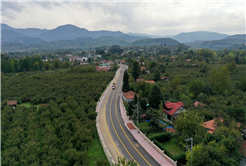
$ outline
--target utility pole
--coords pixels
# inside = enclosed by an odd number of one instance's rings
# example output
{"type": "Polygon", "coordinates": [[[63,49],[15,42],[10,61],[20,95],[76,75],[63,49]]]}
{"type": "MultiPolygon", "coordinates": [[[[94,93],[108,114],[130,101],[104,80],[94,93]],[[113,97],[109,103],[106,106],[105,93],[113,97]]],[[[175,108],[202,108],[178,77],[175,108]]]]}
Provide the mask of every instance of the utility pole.
{"type": "Polygon", "coordinates": [[[193,138],[188,138],[190,139],[185,139],[185,141],[191,141],[191,145],[190,146],[186,146],[187,151],[189,148],[191,151],[191,157],[190,162],[190,166],[192,166],[192,162],[193,148],[193,138]]]}

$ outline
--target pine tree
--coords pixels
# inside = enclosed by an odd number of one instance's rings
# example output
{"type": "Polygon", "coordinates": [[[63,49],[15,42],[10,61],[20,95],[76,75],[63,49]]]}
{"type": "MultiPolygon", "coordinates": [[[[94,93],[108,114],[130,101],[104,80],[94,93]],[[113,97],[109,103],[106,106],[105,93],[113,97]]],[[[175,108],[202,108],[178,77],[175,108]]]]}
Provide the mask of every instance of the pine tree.
{"type": "Polygon", "coordinates": [[[154,73],[155,73],[154,75],[154,79],[155,83],[156,81],[160,81],[161,79],[161,74],[159,70],[157,68],[154,73]]]}
{"type": "Polygon", "coordinates": [[[122,92],[128,92],[129,90],[129,80],[128,82],[129,77],[127,71],[124,72],[123,81],[122,92]]]}
{"type": "Polygon", "coordinates": [[[151,90],[149,94],[148,100],[149,102],[150,107],[155,108],[153,109],[158,109],[159,106],[162,100],[164,103],[164,98],[162,93],[160,89],[157,85],[154,85],[151,90]]]}
{"type": "Polygon", "coordinates": [[[133,64],[132,74],[135,80],[136,82],[136,80],[139,76],[141,73],[141,69],[139,64],[136,60],[133,64]]]}

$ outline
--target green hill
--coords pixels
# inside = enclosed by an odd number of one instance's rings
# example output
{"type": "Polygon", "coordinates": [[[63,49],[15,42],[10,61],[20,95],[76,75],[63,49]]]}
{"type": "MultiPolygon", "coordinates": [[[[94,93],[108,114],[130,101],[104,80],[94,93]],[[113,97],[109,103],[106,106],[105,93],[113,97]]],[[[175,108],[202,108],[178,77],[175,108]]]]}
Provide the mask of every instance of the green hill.
{"type": "Polygon", "coordinates": [[[164,44],[169,45],[174,45],[179,44],[179,42],[173,39],[169,38],[157,38],[153,39],[144,39],[135,41],[127,45],[132,46],[148,46],[159,45],[163,44],[164,46],[164,44]]]}

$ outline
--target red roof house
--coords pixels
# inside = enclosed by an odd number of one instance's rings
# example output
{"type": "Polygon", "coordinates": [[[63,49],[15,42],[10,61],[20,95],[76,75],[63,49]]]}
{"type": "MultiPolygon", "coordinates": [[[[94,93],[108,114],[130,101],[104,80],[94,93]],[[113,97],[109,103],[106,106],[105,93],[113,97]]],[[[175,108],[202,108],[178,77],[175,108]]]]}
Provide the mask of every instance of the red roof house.
{"type": "MultiPolygon", "coordinates": [[[[132,101],[134,98],[135,92],[131,91],[129,91],[124,93],[123,94],[123,100],[127,101],[128,102],[132,101]]],[[[137,97],[139,97],[138,93],[137,95],[136,93],[137,97]]]]}
{"type": "Polygon", "coordinates": [[[142,66],[141,65],[141,70],[146,70],[146,67],[142,66]]]}
{"type": "Polygon", "coordinates": [[[165,105],[164,103],[163,109],[164,107],[163,112],[165,113],[166,117],[167,121],[168,119],[172,124],[173,118],[177,118],[177,115],[181,112],[183,112],[187,110],[184,107],[183,103],[181,102],[174,103],[167,101],[165,105]]]}
{"type": "Polygon", "coordinates": [[[162,77],[161,80],[164,80],[169,81],[169,78],[167,77],[162,77]]]}
{"type": "Polygon", "coordinates": [[[190,59],[185,60],[188,62],[189,62],[192,60],[190,59]]]}
{"type": "Polygon", "coordinates": [[[101,60],[101,63],[106,63],[108,61],[106,60],[101,60]]]}
{"type": "Polygon", "coordinates": [[[203,105],[205,105],[201,103],[196,101],[194,104],[196,106],[198,106],[198,104],[202,106],[203,105]]]}
{"type": "Polygon", "coordinates": [[[110,61],[106,62],[109,64],[114,64],[114,62],[110,61]]]}
{"type": "Polygon", "coordinates": [[[123,60],[119,63],[123,64],[121,63],[125,63],[127,62],[123,60]]]}
{"type": "Polygon", "coordinates": [[[156,83],[153,81],[144,81],[147,83],[156,83]]]}
{"type": "Polygon", "coordinates": [[[17,100],[13,100],[11,101],[7,101],[7,105],[10,106],[12,106],[15,105],[13,106],[17,105],[17,100]]]}
{"type": "Polygon", "coordinates": [[[145,80],[142,79],[136,79],[136,82],[143,81],[145,80]]]}
{"type": "Polygon", "coordinates": [[[161,55],[161,57],[165,57],[165,55],[161,55]]]}

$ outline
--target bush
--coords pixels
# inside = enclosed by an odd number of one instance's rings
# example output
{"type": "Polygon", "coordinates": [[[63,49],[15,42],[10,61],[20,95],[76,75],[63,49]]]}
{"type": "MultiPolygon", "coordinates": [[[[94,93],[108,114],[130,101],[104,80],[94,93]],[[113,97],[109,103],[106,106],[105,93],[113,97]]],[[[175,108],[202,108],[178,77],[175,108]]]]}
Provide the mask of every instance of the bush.
{"type": "Polygon", "coordinates": [[[186,153],[184,152],[182,153],[181,153],[178,155],[174,156],[173,160],[174,160],[180,163],[185,164],[187,163],[186,157],[186,153]]]}
{"type": "Polygon", "coordinates": [[[159,141],[161,143],[165,142],[170,141],[171,135],[171,133],[167,132],[163,132],[161,133],[155,134],[150,137],[150,140],[153,140],[151,141],[155,140],[159,141]]]}

